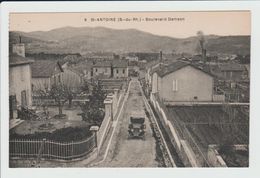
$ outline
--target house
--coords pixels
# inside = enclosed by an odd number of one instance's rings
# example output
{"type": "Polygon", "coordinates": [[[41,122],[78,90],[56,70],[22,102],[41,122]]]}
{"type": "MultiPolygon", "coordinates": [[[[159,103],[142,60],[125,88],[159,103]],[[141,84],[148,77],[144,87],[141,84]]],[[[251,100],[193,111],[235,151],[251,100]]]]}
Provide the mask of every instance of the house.
{"type": "Polygon", "coordinates": [[[114,78],[127,78],[128,76],[128,64],[126,60],[114,60],[112,63],[112,71],[113,69],[112,73],[113,71],[112,76],[114,78]]]}
{"type": "Polygon", "coordinates": [[[95,77],[110,78],[112,75],[112,66],[111,61],[103,60],[105,61],[98,61],[94,62],[93,67],[92,65],[93,77],[95,77]]]}
{"type": "Polygon", "coordinates": [[[182,61],[177,61],[167,66],[160,65],[156,70],[152,71],[152,93],[158,93],[159,97],[165,101],[174,102],[206,101],[213,101],[213,91],[214,79],[212,75],[195,66],[190,63],[182,61]]]}
{"type": "Polygon", "coordinates": [[[41,89],[42,90],[49,90],[54,81],[55,80],[53,75],[54,75],[55,73],[57,78],[59,76],[57,74],[63,72],[63,70],[59,63],[58,64],[57,60],[37,60],[32,64],[31,69],[32,67],[32,89],[33,91],[41,89]]]}
{"type": "Polygon", "coordinates": [[[14,44],[12,49],[14,50],[12,52],[9,56],[9,103],[10,115],[10,119],[16,119],[17,117],[17,111],[18,107],[22,106],[23,107],[30,107],[32,104],[31,80],[31,65],[34,61],[25,57],[25,48],[24,44],[20,43],[18,44],[14,44]]]}
{"type": "Polygon", "coordinates": [[[218,66],[219,68],[220,73],[216,74],[222,79],[225,80],[236,81],[243,80],[246,70],[245,66],[242,65],[237,63],[224,63],[226,64],[221,64],[218,66]]]}
{"type": "Polygon", "coordinates": [[[160,69],[160,68],[168,66],[168,64],[164,63],[163,62],[165,61],[160,62],[162,61],[159,61],[155,62],[151,63],[153,64],[148,64],[146,72],[145,79],[150,89],[152,86],[152,77],[153,73],[160,69]]]}
{"type": "Polygon", "coordinates": [[[119,60],[115,60],[111,61],[112,60],[97,61],[93,62],[91,73],[91,76],[95,78],[95,77],[104,78],[124,78],[128,77],[128,65],[126,60],[122,60],[118,59],[119,60]]]}
{"type": "Polygon", "coordinates": [[[124,58],[130,62],[137,61],[138,61],[138,57],[136,56],[127,56],[124,58]]]}
{"type": "Polygon", "coordinates": [[[138,61],[128,61],[128,69],[129,71],[133,71],[138,72],[139,70],[138,61]]]}

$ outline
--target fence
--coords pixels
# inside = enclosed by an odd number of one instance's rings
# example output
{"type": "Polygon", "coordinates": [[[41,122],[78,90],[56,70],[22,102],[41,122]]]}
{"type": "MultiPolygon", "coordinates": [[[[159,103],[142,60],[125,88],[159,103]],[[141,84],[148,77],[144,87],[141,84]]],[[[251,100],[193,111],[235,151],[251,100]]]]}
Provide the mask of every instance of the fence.
{"type": "Polygon", "coordinates": [[[29,158],[35,158],[40,155],[42,158],[51,159],[70,160],[82,157],[88,155],[96,146],[96,141],[95,134],[92,135],[92,136],[87,139],[82,141],[72,142],[60,142],[48,140],[22,139],[9,140],[9,149],[10,157],[29,158]],[[40,153],[40,149],[42,150],[40,153]]]}
{"type": "MultiPolygon", "coordinates": [[[[58,106],[58,102],[55,101],[55,99],[49,98],[41,98],[33,96],[32,104],[35,106],[45,105],[50,106],[58,106]]],[[[85,97],[76,97],[72,99],[72,105],[80,105],[80,103],[85,103],[83,102],[89,101],[89,99],[85,97]]],[[[64,105],[68,105],[69,104],[68,100],[64,105]]],[[[63,99],[62,101],[64,101],[63,99]]]]}

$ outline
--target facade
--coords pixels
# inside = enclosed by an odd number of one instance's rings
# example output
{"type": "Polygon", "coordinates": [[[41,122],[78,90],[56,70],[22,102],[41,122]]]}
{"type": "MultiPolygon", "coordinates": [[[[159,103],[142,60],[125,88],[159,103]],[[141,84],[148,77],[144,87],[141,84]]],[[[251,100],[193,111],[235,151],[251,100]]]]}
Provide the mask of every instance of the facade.
{"type": "Polygon", "coordinates": [[[161,68],[152,74],[152,93],[158,93],[160,98],[165,101],[174,102],[184,102],[197,101],[195,102],[204,101],[213,101],[213,91],[214,79],[211,75],[192,65],[185,62],[179,61],[167,66],[161,68]]]}
{"type": "Polygon", "coordinates": [[[19,44],[18,46],[14,45],[15,47],[12,54],[9,57],[9,99],[10,115],[10,119],[13,119],[17,117],[17,108],[21,106],[24,107],[30,107],[32,104],[31,80],[31,63],[33,63],[33,60],[28,59],[23,56],[24,52],[20,53],[21,51],[24,51],[24,45],[19,44]],[[20,51],[20,52],[16,52],[16,50],[20,51]],[[23,49],[19,49],[19,47],[21,48],[23,49]]]}
{"type": "Polygon", "coordinates": [[[117,60],[113,61],[112,67],[113,69],[113,75],[112,73],[113,78],[127,78],[128,76],[128,66],[127,61],[120,60],[117,60]]]}
{"type": "Polygon", "coordinates": [[[92,77],[109,78],[127,78],[128,76],[128,66],[127,61],[117,59],[119,60],[109,61],[98,61],[94,63],[91,69],[91,75],[92,77]]]}
{"type": "Polygon", "coordinates": [[[112,74],[112,66],[110,61],[98,61],[94,64],[93,65],[92,69],[93,75],[93,77],[99,77],[106,78],[110,78],[112,74]]]}
{"type": "Polygon", "coordinates": [[[248,78],[248,75],[247,68],[243,65],[235,63],[224,63],[220,64],[211,64],[210,67],[210,71],[213,75],[222,80],[235,82],[238,81],[243,80],[248,78]]]}
{"type": "Polygon", "coordinates": [[[244,79],[242,78],[245,72],[246,72],[246,68],[242,65],[234,63],[230,64],[223,64],[219,66],[220,68],[221,73],[221,77],[225,79],[226,80],[231,80],[236,81],[244,79]]]}

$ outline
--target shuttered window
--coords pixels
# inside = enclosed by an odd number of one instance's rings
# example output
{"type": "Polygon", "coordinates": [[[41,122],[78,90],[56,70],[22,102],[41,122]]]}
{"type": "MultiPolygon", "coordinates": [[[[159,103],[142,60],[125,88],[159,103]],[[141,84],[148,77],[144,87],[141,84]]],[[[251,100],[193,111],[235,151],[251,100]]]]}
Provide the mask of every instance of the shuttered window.
{"type": "Polygon", "coordinates": [[[178,91],[178,80],[177,79],[173,79],[173,91],[178,91]]]}

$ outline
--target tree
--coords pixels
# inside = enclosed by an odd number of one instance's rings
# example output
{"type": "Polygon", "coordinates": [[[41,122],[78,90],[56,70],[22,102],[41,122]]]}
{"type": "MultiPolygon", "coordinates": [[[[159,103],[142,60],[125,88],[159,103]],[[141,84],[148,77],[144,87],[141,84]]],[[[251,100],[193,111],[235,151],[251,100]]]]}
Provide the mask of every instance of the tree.
{"type": "Polygon", "coordinates": [[[102,84],[100,80],[99,80],[92,82],[92,84],[93,88],[90,96],[89,97],[90,104],[96,105],[96,106],[100,108],[104,108],[104,101],[106,97],[106,93],[103,89],[102,84]]]}
{"type": "Polygon", "coordinates": [[[81,87],[80,86],[81,92],[81,93],[85,94],[89,94],[90,92],[90,83],[88,81],[84,81],[81,87]]]}
{"type": "Polygon", "coordinates": [[[92,82],[92,89],[91,93],[88,98],[90,100],[81,106],[81,109],[83,113],[81,115],[83,120],[88,122],[94,125],[99,125],[102,123],[104,115],[104,101],[106,97],[106,92],[102,89],[102,85],[100,81],[98,80],[99,81],[92,82]]]}
{"type": "Polygon", "coordinates": [[[59,114],[57,115],[61,116],[63,115],[62,110],[62,109],[64,105],[68,100],[68,97],[69,99],[71,94],[67,86],[61,83],[57,84],[55,84],[51,86],[51,88],[49,92],[49,96],[55,100],[58,104],[59,114]]]}

